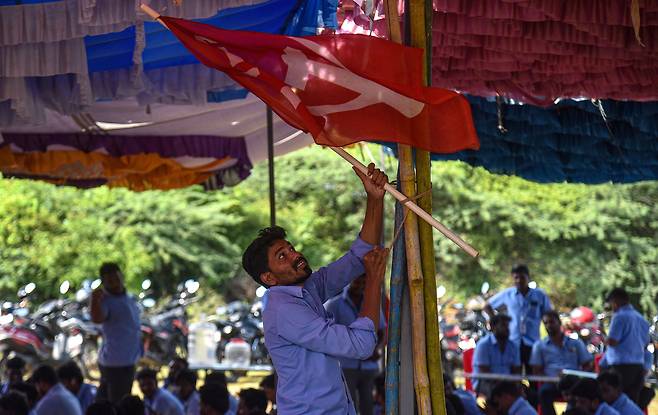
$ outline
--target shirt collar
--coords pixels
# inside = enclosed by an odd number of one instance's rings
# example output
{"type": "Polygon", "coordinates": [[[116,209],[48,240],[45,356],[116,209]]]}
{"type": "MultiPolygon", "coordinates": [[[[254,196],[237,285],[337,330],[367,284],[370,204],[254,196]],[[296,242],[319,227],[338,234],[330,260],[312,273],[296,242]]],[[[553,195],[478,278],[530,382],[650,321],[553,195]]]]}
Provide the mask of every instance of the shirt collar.
{"type": "MultiPolygon", "coordinates": [[[[561,346],[564,347],[566,344],[569,338],[568,336],[564,334],[564,331],[562,334],[562,342],[561,346]]],[[[543,340],[543,342],[547,345],[553,344],[552,343],[550,336],[546,336],[543,340]]]]}
{"type": "Polygon", "coordinates": [[[611,405],[612,407],[616,409],[619,408],[624,405],[626,401],[628,398],[626,394],[622,392],[617,399],[611,405]]]}
{"type": "Polygon", "coordinates": [[[524,296],[520,291],[518,288],[514,287],[515,291],[515,295],[521,295],[523,297],[529,297],[531,294],[533,290],[532,288],[528,288],[527,294],[524,296]]]}
{"type": "Polygon", "coordinates": [[[274,292],[280,292],[296,297],[303,298],[303,292],[302,294],[303,287],[299,286],[271,286],[273,287],[268,288],[274,292]]]}
{"type": "Polygon", "coordinates": [[[518,410],[524,405],[524,401],[523,397],[518,397],[520,398],[517,398],[510,408],[508,412],[510,414],[512,414],[518,410]]]}

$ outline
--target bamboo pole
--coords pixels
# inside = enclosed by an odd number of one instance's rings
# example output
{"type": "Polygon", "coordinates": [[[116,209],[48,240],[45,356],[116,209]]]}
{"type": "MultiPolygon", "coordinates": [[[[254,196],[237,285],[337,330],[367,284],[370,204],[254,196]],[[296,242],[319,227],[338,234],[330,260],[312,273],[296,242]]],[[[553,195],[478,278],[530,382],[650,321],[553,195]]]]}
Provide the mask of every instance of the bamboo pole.
{"type": "MultiPolygon", "coordinates": [[[[392,264],[390,284],[390,296],[389,315],[387,331],[386,378],[385,405],[385,415],[399,415],[400,352],[401,328],[401,309],[402,295],[405,283],[406,259],[405,253],[404,230],[402,229],[393,244],[392,264]]],[[[400,203],[396,203],[395,208],[394,234],[402,227],[403,215],[403,208],[400,203]]]]}
{"type": "MultiPolygon", "coordinates": [[[[420,249],[423,277],[425,322],[426,346],[428,374],[430,385],[432,410],[435,415],[446,415],[446,407],[441,356],[441,347],[439,333],[436,290],[434,244],[433,240],[432,229],[426,222],[420,221],[418,225],[419,229],[420,249]]],[[[431,34],[430,21],[426,15],[432,11],[431,7],[426,7],[429,0],[410,0],[411,38],[411,46],[423,48],[425,52],[425,63],[423,73],[424,82],[426,86],[430,83],[431,65],[431,48],[428,44],[428,39],[431,34]]],[[[432,213],[431,174],[430,153],[424,150],[416,149],[416,169],[417,191],[420,195],[429,190],[429,194],[422,196],[418,201],[419,206],[428,213],[432,213]]]]}

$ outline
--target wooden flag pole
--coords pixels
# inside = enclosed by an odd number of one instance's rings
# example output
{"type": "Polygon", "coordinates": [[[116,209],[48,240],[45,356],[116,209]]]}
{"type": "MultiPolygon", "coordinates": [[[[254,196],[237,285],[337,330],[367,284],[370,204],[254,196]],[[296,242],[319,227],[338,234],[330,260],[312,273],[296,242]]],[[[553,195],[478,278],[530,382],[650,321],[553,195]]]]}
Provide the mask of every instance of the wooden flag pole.
{"type": "MultiPolygon", "coordinates": [[[[477,257],[480,253],[472,247],[454,232],[438,221],[390,184],[386,184],[384,189],[399,201],[407,208],[415,213],[422,219],[431,225],[467,253],[473,257],[477,257]]],[[[343,149],[339,147],[329,147],[362,172],[364,173],[368,172],[366,166],[352,156],[343,149]]]]}

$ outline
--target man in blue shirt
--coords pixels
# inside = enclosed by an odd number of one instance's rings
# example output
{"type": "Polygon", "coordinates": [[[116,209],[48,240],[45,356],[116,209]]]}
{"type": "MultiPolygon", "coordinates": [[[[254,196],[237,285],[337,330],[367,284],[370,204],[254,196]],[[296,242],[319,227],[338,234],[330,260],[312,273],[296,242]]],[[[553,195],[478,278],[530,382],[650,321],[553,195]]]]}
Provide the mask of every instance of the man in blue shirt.
{"type": "Polygon", "coordinates": [[[522,365],[526,373],[531,373],[529,361],[533,344],[540,339],[540,324],[542,315],[552,308],[549,298],[542,290],[529,288],[529,268],[525,265],[521,264],[513,267],[511,271],[515,286],[508,288],[489,299],[484,308],[489,316],[493,315],[495,309],[505,306],[507,310],[506,313],[511,317],[510,330],[510,340],[519,343],[522,365]]]}
{"type": "MultiPolygon", "coordinates": [[[[491,332],[477,343],[473,360],[473,370],[475,374],[484,373],[504,374],[519,373],[521,363],[518,344],[508,338],[510,333],[509,327],[510,317],[504,314],[496,314],[491,318],[489,323],[491,332]]],[[[488,395],[494,382],[482,380],[478,380],[476,376],[473,381],[475,389],[478,394],[488,395]]]]}
{"type": "Polygon", "coordinates": [[[486,407],[484,413],[489,414],[526,415],[537,415],[535,409],[523,398],[521,385],[518,383],[505,381],[497,383],[493,389],[491,395],[487,401],[486,407]]]}
{"type": "Polygon", "coordinates": [[[157,386],[157,371],[150,369],[143,369],[138,372],[136,377],[141,391],[144,396],[144,404],[148,412],[159,415],[185,415],[183,404],[179,401],[177,397],[167,390],[157,386]]]}
{"type": "Polygon", "coordinates": [[[40,399],[35,407],[34,411],[35,415],[83,415],[79,403],[75,396],[64,387],[58,380],[55,370],[51,367],[46,365],[42,365],[35,370],[32,376],[32,380],[40,396],[40,399]]]}
{"type": "Polygon", "coordinates": [[[571,390],[571,394],[573,397],[575,402],[576,408],[587,413],[595,415],[619,415],[619,412],[610,406],[602,399],[598,384],[595,379],[585,378],[581,378],[571,390]]]}
{"type": "Polygon", "coordinates": [[[140,311],[135,299],[127,293],[123,281],[123,275],[116,263],[104,263],[100,269],[100,273],[102,285],[92,293],[90,304],[90,310],[92,321],[98,324],[102,324],[103,343],[99,354],[99,366],[101,374],[100,384],[97,395],[97,399],[104,399],[116,404],[120,401],[123,396],[130,394],[134,378],[135,365],[141,354],[140,317],[140,311]]]}
{"type": "Polygon", "coordinates": [[[1,385],[0,390],[0,396],[8,393],[12,386],[22,382],[25,370],[25,362],[20,356],[16,356],[6,361],[5,366],[5,371],[4,375],[7,381],[1,385]]]}
{"type": "MultiPolygon", "coordinates": [[[[379,356],[378,351],[384,339],[383,332],[386,326],[384,315],[380,313],[380,323],[378,333],[378,346],[372,356],[364,360],[345,357],[338,358],[351,395],[359,409],[359,414],[371,414],[373,410],[373,396],[374,380],[379,370],[378,360],[379,356]]],[[[358,318],[362,303],[366,280],[364,274],[351,282],[348,288],[344,289],[342,294],[330,300],[325,306],[326,310],[333,315],[335,323],[348,326],[358,318]]]]}
{"type": "Polygon", "coordinates": [[[617,372],[622,380],[622,389],[635,403],[639,402],[640,393],[644,384],[645,373],[644,364],[645,351],[649,340],[649,322],[630,305],[628,293],[623,288],[615,288],[609,294],[606,299],[614,313],[610,326],[607,341],[606,361],[613,371],[617,372]]]}
{"type": "MultiPolygon", "coordinates": [[[[544,313],[543,322],[548,334],[545,338],[536,342],[533,347],[530,362],[535,375],[559,376],[563,369],[586,370],[591,370],[593,358],[587,351],[585,346],[581,340],[569,338],[563,334],[559,315],[554,309],[544,313]]],[[[552,383],[544,383],[539,390],[539,399],[543,415],[555,415],[555,410],[553,404],[560,394],[556,384],[552,383]]]]}
{"type": "Polygon", "coordinates": [[[75,362],[71,361],[58,368],[57,374],[60,381],[72,394],[76,396],[80,404],[82,412],[85,413],[87,409],[95,400],[97,390],[96,386],[84,382],[84,378],[80,368],[79,368],[75,362]]]}
{"type": "Polygon", "coordinates": [[[620,415],[643,415],[643,413],[639,406],[629,399],[627,395],[621,391],[621,380],[618,374],[612,371],[608,371],[600,374],[597,379],[599,384],[602,399],[620,413],[620,415]]]}
{"type": "Polygon", "coordinates": [[[269,301],[263,316],[266,344],[278,376],[277,393],[277,408],[280,414],[347,414],[354,415],[356,411],[341,372],[339,357],[363,359],[370,357],[377,343],[375,330],[379,322],[381,287],[386,262],[387,250],[374,246],[380,242],[383,211],[384,185],[389,179],[370,163],[367,175],[355,170],[363,184],[367,195],[366,213],[359,237],[344,256],[313,273],[306,258],[285,239],[285,231],[279,227],[265,228],[243,253],[243,267],[254,280],[269,289],[269,301]],[[348,326],[337,324],[325,311],[323,303],[339,293],[349,282],[366,272],[366,285],[362,308],[358,319],[348,326]]]}

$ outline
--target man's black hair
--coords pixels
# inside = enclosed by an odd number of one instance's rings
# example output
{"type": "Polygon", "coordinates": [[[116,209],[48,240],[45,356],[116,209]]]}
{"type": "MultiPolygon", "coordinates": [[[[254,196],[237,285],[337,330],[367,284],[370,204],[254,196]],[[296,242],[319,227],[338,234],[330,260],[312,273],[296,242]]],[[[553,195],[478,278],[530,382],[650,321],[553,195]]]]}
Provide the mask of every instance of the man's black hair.
{"type": "Polygon", "coordinates": [[[579,377],[578,377],[574,375],[567,375],[561,377],[558,383],[558,390],[562,393],[569,393],[570,391],[575,385],[579,380],[579,377]]]}
{"type": "Polygon", "coordinates": [[[555,310],[551,309],[544,312],[542,316],[542,320],[545,317],[552,317],[558,320],[558,322],[561,322],[559,313],[555,310]]]}
{"type": "Polygon", "coordinates": [[[530,276],[530,274],[528,266],[524,264],[517,264],[513,266],[511,270],[511,274],[520,273],[518,274],[523,274],[527,276],[530,276]]]}
{"type": "Polygon", "coordinates": [[[208,406],[221,414],[223,414],[227,412],[229,408],[229,396],[226,384],[215,382],[211,382],[203,385],[199,390],[200,398],[200,402],[208,406]]]}
{"type": "Polygon", "coordinates": [[[251,412],[256,412],[261,411],[264,413],[267,409],[268,401],[266,395],[262,390],[251,388],[246,389],[242,389],[239,393],[239,399],[242,404],[243,401],[250,413],[251,412]]]}
{"type": "Polygon", "coordinates": [[[564,412],[563,415],[592,415],[589,413],[588,412],[576,407],[571,407],[564,412]]]}
{"type": "Polygon", "coordinates": [[[28,415],[30,410],[29,405],[26,398],[22,393],[15,391],[10,391],[4,395],[0,399],[0,412],[8,411],[14,415],[28,415]]]}
{"type": "Polygon", "coordinates": [[[56,371],[52,367],[48,365],[41,365],[36,369],[32,375],[32,380],[34,383],[43,382],[47,384],[52,386],[58,383],[58,379],[56,371]]]}
{"type": "Polygon", "coordinates": [[[120,410],[122,415],[143,415],[145,412],[145,406],[142,400],[138,396],[132,395],[126,395],[119,401],[118,406],[120,410]]]}
{"type": "Polygon", "coordinates": [[[608,295],[607,294],[606,301],[608,302],[612,300],[614,300],[618,302],[618,303],[625,304],[629,302],[629,297],[628,292],[624,289],[620,287],[619,287],[612,289],[608,295]]]}
{"type": "Polygon", "coordinates": [[[137,373],[136,378],[138,381],[142,379],[152,379],[156,381],[157,383],[157,371],[154,370],[149,368],[146,368],[142,369],[137,373]]]}
{"type": "Polygon", "coordinates": [[[111,262],[106,262],[101,265],[99,272],[99,273],[102,279],[103,278],[111,273],[120,272],[120,268],[117,263],[111,262]]]}
{"type": "Polygon", "coordinates": [[[604,383],[616,389],[621,389],[621,379],[618,373],[613,371],[609,370],[600,373],[597,379],[599,383],[604,383]]]}
{"type": "Polygon", "coordinates": [[[285,240],[286,236],[286,232],[282,227],[276,226],[265,228],[260,230],[257,238],[253,240],[243,253],[242,264],[245,271],[259,284],[269,288],[268,286],[261,281],[261,274],[269,271],[268,262],[268,249],[276,240],[285,240]]]}
{"type": "Polygon", "coordinates": [[[491,317],[490,321],[490,325],[492,328],[497,325],[501,323],[508,323],[511,321],[511,317],[509,315],[502,313],[498,313],[491,317]]]}
{"type": "Polygon", "coordinates": [[[81,370],[75,362],[71,361],[61,366],[57,370],[57,375],[59,379],[66,380],[72,379],[77,380],[81,385],[84,381],[84,377],[81,370]]]}
{"type": "Polygon", "coordinates": [[[6,368],[9,369],[22,370],[24,369],[26,364],[25,360],[20,357],[17,356],[10,359],[6,362],[6,368]]]}
{"type": "Polygon", "coordinates": [[[190,384],[195,388],[196,388],[197,379],[197,375],[194,371],[187,369],[182,369],[177,375],[175,381],[177,382],[175,383],[186,382],[190,384]]]}
{"type": "Polygon", "coordinates": [[[214,371],[210,373],[205,377],[205,382],[206,384],[211,383],[217,383],[222,384],[225,386],[227,385],[227,381],[225,373],[220,371],[214,371]]]}
{"type": "Polygon", "coordinates": [[[497,397],[506,394],[515,397],[521,396],[522,391],[521,386],[518,382],[502,381],[497,383],[494,387],[491,392],[491,397],[497,397]]]}
{"type": "Polygon", "coordinates": [[[262,388],[276,389],[276,382],[277,384],[276,375],[274,374],[270,374],[263,378],[259,385],[262,388]]]}
{"type": "Polygon", "coordinates": [[[114,404],[107,400],[97,400],[88,407],[85,412],[85,415],[120,415],[118,408],[114,404]]]}
{"type": "Polygon", "coordinates": [[[27,399],[28,404],[31,408],[37,402],[39,398],[37,389],[34,385],[26,382],[17,382],[19,383],[12,384],[9,389],[19,392],[24,395],[27,399]]]}
{"type": "Polygon", "coordinates": [[[597,382],[595,379],[585,378],[581,378],[571,390],[570,393],[574,396],[583,398],[591,400],[601,400],[599,387],[597,382]]]}

